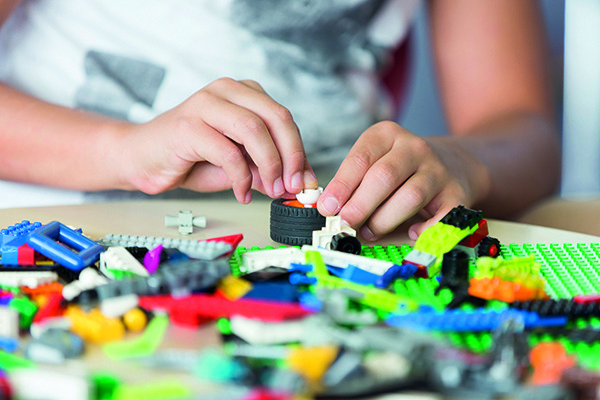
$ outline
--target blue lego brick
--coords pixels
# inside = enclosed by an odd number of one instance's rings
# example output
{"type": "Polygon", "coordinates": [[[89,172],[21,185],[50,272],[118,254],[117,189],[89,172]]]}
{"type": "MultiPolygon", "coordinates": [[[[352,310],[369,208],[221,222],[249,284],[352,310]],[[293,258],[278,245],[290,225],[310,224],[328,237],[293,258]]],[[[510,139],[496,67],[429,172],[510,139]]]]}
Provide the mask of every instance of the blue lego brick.
{"type": "Polygon", "coordinates": [[[1,337],[0,338],[0,349],[7,352],[11,353],[17,350],[18,349],[19,345],[18,339],[13,338],[1,337]]]}
{"type": "Polygon", "coordinates": [[[253,298],[270,300],[294,302],[298,301],[299,296],[296,287],[288,282],[253,282],[253,289],[248,292],[243,298],[253,298]]]}
{"type": "Polygon", "coordinates": [[[23,220],[22,222],[6,228],[0,230],[0,234],[1,240],[0,245],[3,247],[8,246],[17,248],[21,246],[26,243],[28,238],[29,234],[38,229],[43,225],[39,222],[32,223],[27,220],[23,220]]]}
{"type": "Polygon", "coordinates": [[[82,235],[80,231],[75,231],[56,221],[50,223],[39,228],[29,236],[27,243],[30,247],[54,261],[72,270],[78,271],[90,265],[99,259],[100,253],[104,251],[104,247],[90,239],[82,235]]]}
{"type": "Polygon", "coordinates": [[[26,244],[30,234],[42,226],[41,222],[36,222],[32,223],[27,220],[23,220],[22,222],[0,230],[0,263],[4,265],[15,265],[19,264],[18,256],[20,247],[26,244]]]}
{"type": "Polygon", "coordinates": [[[413,276],[417,272],[418,267],[413,264],[406,264],[402,265],[395,265],[391,267],[380,277],[375,281],[375,286],[380,287],[386,287],[393,283],[397,279],[403,279],[405,280],[413,276]]]}
{"type": "Polygon", "coordinates": [[[405,315],[391,315],[386,321],[389,325],[412,328],[422,330],[428,330],[462,332],[471,331],[487,331],[492,330],[501,325],[504,320],[510,318],[522,320],[525,328],[529,328],[555,326],[564,326],[567,322],[567,317],[540,317],[537,313],[517,310],[500,310],[478,309],[473,311],[451,310],[446,310],[442,312],[436,312],[428,308],[428,310],[405,315]]]}
{"type": "Polygon", "coordinates": [[[371,273],[355,266],[350,264],[347,268],[332,267],[334,266],[327,265],[327,269],[334,275],[346,280],[366,285],[373,284],[380,278],[379,275],[371,273]]]}

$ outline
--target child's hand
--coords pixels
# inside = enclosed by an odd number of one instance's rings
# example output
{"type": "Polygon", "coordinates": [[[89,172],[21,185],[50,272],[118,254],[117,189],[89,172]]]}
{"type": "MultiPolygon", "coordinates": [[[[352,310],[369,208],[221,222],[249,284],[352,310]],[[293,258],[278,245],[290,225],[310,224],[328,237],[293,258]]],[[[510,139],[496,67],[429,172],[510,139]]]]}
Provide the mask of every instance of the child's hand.
{"type": "Polygon", "coordinates": [[[251,201],[251,187],[276,198],[297,193],[304,188],[316,188],[318,184],[306,157],[300,135],[290,112],[267,95],[257,82],[249,81],[239,81],[223,78],[213,82],[193,95],[180,105],[147,123],[133,126],[127,125],[123,147],[130,162],[125,168],[125,178],[133,188],[152,194],[180,187],[200,191],[217,191],[233,188],[237,200],[243,204],[251,201]]]}
{"type": "MultiPolygon", "coordinates": [[[[413,225],[408,232],[413,240],[427,227],[438,221],[455,206],[460,204],[469,205],[474,201],[466,160],[448,147],[432,148],[432,144],[392,122],[383,122],[373,126],[363,133],[351,150],[333,179],[325,189],[318,202],[318,210],[325,216],[337,214],[352,227],[359,228],[364,240],[374,240],[391,231],[404,221],[419,212],[430,219],[426,222],[413,225]]],[[[482,168],[476,160],[470,160],[470,167],[482,168]]]]}

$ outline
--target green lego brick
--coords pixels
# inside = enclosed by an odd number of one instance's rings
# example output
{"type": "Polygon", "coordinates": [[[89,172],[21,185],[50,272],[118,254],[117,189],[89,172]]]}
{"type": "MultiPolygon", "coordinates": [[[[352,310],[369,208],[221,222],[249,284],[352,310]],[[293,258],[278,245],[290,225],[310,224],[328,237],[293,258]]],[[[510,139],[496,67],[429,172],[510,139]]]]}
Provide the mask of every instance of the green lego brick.
{"type": "MultiPolygon", "coordinates": [[[[565,298],[569,299],[576,295],[600,293],[600,243],[584,244],[516,244],[501,244],[500,255],[506,260],[533,255],[540,266],[540,272],[546,281],[546,292],[554,299],[565,298]]],[[[395,294],[417,300],[420,304],[430,306],[436,309],[443,309],[451,299],[452,295],[446,288],[437,296],[433,294],[439,283],[434,279],[421,279],[411,278],[407,280],[396,280],[393,287],[395,294]]],[[[557,340],[564,344],[567,352],[581,359],[581,365],[588,368],[600,369],[600,344],[572,343],[561,337],[552,337],[548,335],[541,338],[530,334],[530,343],[542,340],[557,340]]],[[[490,332],[478,333],[468,333],[448,333],[442,334],[458,347],[475,352],[484,352],[490,350],[492,338],[490,332]]],[[[402,260],[412,248],[408,245],[404,244],[399,246],[394,245],[384,246],[362,246],[361,255],[401,264],[402,260]]],[[[600,330],[600,319],[596,318],[584,319],[580,318],[567,325],[582,328],[590,326],[600,330]]],[[[502,308],[507,306],[504,302],[488,302],[489,308],[502,308]]],[[[471,277],[476,267],[473,259],[470,265],[471,277]]]]}

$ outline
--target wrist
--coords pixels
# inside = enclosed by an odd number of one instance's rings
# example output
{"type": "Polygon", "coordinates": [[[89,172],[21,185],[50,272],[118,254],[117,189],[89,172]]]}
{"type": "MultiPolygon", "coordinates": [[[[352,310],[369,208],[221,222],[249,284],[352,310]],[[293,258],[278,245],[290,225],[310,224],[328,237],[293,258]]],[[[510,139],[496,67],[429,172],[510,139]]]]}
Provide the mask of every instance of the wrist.
{"type": "Polygon", "coordinates": [[[101,173],[108,177],[108,189],[133,190],[137,189],[133,172],[132,161],[133,153],[134,149],[129,144],[133,129],[135,128],[136,124],[124,121],[111,121],[101,125],[98,145],[99,149],[98,153],[101,158],[99,161],[101,173]]]}

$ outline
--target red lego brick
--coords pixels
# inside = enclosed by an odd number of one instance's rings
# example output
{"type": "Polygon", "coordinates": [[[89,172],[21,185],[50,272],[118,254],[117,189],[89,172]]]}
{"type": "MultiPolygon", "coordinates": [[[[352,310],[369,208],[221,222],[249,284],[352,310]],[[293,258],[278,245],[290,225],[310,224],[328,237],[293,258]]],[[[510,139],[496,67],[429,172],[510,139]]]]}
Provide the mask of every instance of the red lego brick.
{"type": "Polygon", "coordinates": [[[582,295],[574,296],[573,299],[576,303],[581,303],[583,304],[600,302],[600,294],[591,294],[589,295],[582,295]]]}
{"type": "Polygon", "coordinates": [[[139,300],[140,307],[151,310],[160,309],[168,312],[174,322],[186,325],[197,326],[203,323],[208,319],[214,319],[236,315],[268,321],[277,321],[302,317],[311,313],[303,309],[296,303],[271,301],[258,299],[243,299],[232,301],[218,295],[200,294],[194,294],[183,298],[174,298],[170,296],[142,296],[139,300]]]}
{"type": "Polygon", "coordinates": [[[477,230],[473,234],[468,236],[461,241],[459,245],[471,248],[474,248],[481,240],[489,235],[489,230],[486,218],[479,221],[479,226],[477,230]]]}
{"type": "Polygon", "coordinates": [[[26,243],[18,248],[17,258],[19,266],[20,265],[35,265],[35,251],[30,247],[29,247],[26,243]]]}
{"type": "Polygon", "coordinates": [[[49,296],[45,305],[38,310],[34,317],[33,322],[36,323],[40,322],[47,318],[62,316],[67,308],[62,304],[63,299],[62,294],[56,292],[52,292],[49,296]]]}
{"type": "Polygon", "coordinates": [[[232,253],[243,239],[243,234],[233,234],[235,235],[231,235],[206,239],[207,242],[224,242],[230,244],[232,247],[232,252],[231,250],[232,253]]]}

